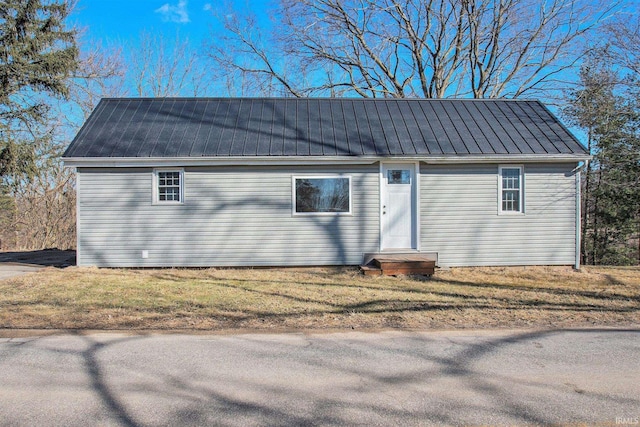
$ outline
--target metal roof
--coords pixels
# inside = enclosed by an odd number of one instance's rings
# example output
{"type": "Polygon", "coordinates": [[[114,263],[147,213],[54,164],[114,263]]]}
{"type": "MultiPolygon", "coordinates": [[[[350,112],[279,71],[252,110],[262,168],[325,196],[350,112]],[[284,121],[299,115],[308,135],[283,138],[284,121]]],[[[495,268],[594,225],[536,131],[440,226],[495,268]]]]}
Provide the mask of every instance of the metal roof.
{"type": "Polygon", "coordinates": [[[502,155],[589,155],[577,140],[541,102],[529,100],[396,99],[316,98],[110,98],[101,100],[64,154],[65,158],[166,158],[286,157],[359,156],[372,157],[502,155]]]}

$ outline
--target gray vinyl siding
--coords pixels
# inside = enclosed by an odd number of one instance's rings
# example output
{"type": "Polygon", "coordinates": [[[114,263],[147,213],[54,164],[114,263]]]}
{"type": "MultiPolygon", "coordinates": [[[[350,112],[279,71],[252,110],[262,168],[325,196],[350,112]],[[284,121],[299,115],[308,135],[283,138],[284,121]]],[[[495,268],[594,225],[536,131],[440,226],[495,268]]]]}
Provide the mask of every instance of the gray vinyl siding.
{"type": "Polygon", "coordinates": [[[467,165],[453,166],[421,165],[420,186],[420,238],[422,251],[437,252],[440,266],[537,265],[572,265],[575,261],[575,227],[576,201],[574,164],[524,164],[524,214],[498,214],[498,165],[467,165]]]}
{"type": "Polygon", "coordinates": [[[179,266],[253,266],[340,265],[360,264],[364,252],[376,252],[379,246],[379,173],[378,164],[364,166],[324,167],[208,167],[184,169],[184,203],[171,205],[153,204],[153,169],[92,169],[82,168],[78,170],[78,265],[132,267],[179,266]],[[352,194],[352,215],[292,216],[292,176],[307,176],[340,174],[351,176],[352,194]],[[150,252],[147,259],[142,258],[142,250],[150,252]]]}

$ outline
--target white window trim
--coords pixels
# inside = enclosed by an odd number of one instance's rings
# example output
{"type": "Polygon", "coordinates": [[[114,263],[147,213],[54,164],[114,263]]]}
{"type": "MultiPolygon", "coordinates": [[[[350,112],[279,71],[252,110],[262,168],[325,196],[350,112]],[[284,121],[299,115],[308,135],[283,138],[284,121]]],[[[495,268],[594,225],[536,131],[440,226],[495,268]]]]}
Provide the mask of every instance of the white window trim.
{"type": "Polygon", "coordinates": [[[351,216],[353,211],[352,206],[352,181],[350,175],[332,174],[334,175],[292,175],[292,216],[351,216]],[[344,178],[348,179],[349,195],[349,212],[297,212],[296,209],[297,204],[296,195],[296,179],[334,179],[337,178],[344,178]]]}
{"type": "Polygon", "coordinates": [[[157,205],[180,205],[184,204],[184,169],[180,168],[153,168],[153,199],[152,204],[157,205]],[[159,200],[158,181],[158,172],[178,172],[180,175],[180,201],[173,201],[159,200]]]}
{"type": "Polygon", "coordinates": [[[525,184],[524,165],[499,165],[498,170],[498,174],[497,178],[498,182],[498,191],[497,195],[498,207],[498,215],[525,215],[525,199],[524,195],[525,189],[525,184]],[[504,211],[502,208],[502,194],[503,190],[502,185],[502,179],[503,169],[519,169],[519,180],[520,184],[519,195],[519,201],[520,211],[504,211]]]}

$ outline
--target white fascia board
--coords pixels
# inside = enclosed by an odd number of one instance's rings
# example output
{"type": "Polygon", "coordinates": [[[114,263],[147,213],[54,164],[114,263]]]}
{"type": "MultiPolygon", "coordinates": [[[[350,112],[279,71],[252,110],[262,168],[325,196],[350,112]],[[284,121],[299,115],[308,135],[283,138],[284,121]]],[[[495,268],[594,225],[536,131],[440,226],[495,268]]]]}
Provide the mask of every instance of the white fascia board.
{"type": "Polygon", "coordinates": [[[588,155],[574,154],[540,154],[536,155],[526,154],[511,155],[505,154],[503,155],[474,155],[452,156],[438,156],[420,157],[416,159],[425,164],[472,164],[483,163],[487,164],[505,163],[509,164],[514,163],[556,163],[577,162],[584,161],[592,157],[588,155]]]}
{"type": "Polygon", "coordinates": [[[305,165],[332,164],[372,164],[380,161],[391,162],[395,161],[414,162],[419,162],[427,164],[466,164],[489,163],[543,163],[576,162],[588,160],[592,156],[577,154],[555,154],[553,155],[482,155],[438,156],[391,156],[387,157],[379,156],[271,156],[203,157],[180,157],[172,158],[160,157],[138,158],[72,158],[63,158],[65,167],[91,167],[104,168],[133,167],[173,167],[206,166],[253,165],[305,165]]]}
{"type": "Polygon", "coordinates": [[[368,164],[375,163],[379,159],[369,157],[309,156],[289,157],[285,156],[245,157],[198,157],[154,158],[63,158],[65,167],[105,167],[109,168],[126,167],[172,167],[203,166],[250,165],[315,165],[319,163],[368,164]]]}

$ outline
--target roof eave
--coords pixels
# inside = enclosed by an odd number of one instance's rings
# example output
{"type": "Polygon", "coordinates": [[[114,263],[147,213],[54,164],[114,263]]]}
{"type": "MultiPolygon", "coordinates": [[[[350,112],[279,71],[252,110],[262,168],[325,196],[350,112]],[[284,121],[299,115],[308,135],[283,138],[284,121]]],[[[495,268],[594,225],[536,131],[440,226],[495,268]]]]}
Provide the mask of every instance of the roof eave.
{"type": "Polygon", "coordinates": [[[590,160],[591,156],[579,153],[569,154],[530,154],[458,155],[386,156],[256,156],[198,157],[150,157],[146,158],[82,157],[63,157],[65,167],[94,167],[99,168],[140,167],[174,167],[197,166],[262,165],[316,165],[320,163],[331,164],[370,164],[382,161],[409,162],[420,162],[428,164],[467,164],[490,163],[545,163],[578,162],[590,160]]]}

